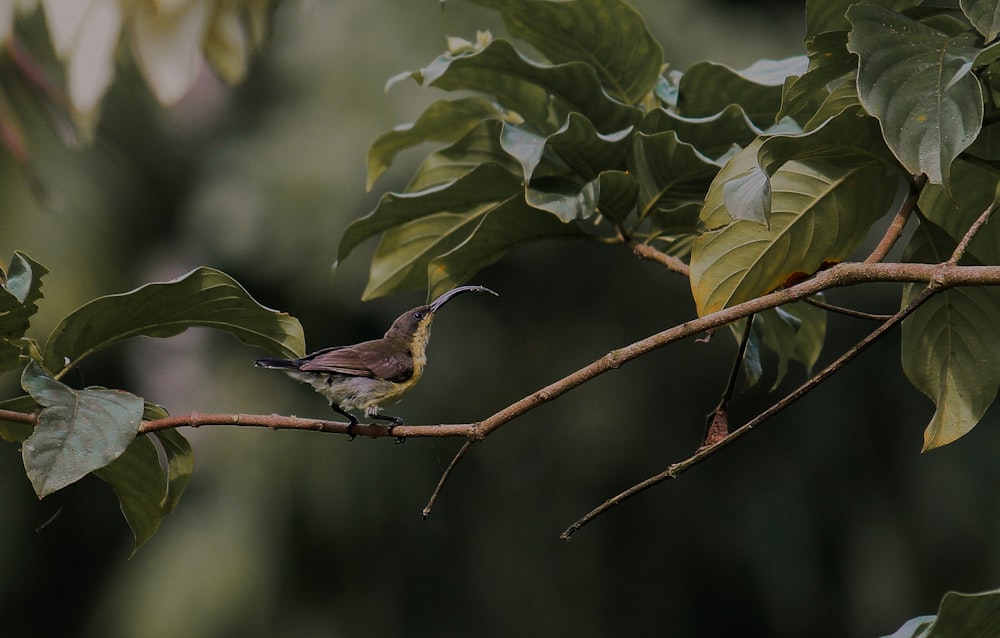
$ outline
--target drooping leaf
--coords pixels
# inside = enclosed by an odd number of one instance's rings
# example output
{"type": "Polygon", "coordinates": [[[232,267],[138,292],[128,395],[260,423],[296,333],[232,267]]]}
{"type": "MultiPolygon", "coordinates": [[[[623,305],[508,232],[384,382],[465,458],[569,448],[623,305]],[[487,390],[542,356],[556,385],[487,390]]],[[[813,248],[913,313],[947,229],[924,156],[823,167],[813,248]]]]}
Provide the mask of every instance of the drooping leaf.
{"type": "Polygon", "coordinates": [[[786,376],[790,362],[795,361],[802,364],[808,375],[818,359],[825,339],[827,319],[827,314],[824,310],[804,302],[794,302],[755,315],[753,328],[754,336],[778,356],[777,370],[771,389],[776,389],[786,376]]]}
{"type": "Polygon", "coordinates": [[[42,408],[35,429],[22,445],[22,454],[26,471],[37,495],[41,498],[78,480],[87,474],[107,465],[120,456],[136,436],[143,412],[142,399],[123,391],[94,388],[74,390],[52,378],[35,361],[30,361],[22,376],[22,386],[42,408]]]}
{"type": "Polygon", "coordinates": [[[800,75],[806,71],[808,60],[804,55],[782,60],[761,60],[745,69],[737,71],[723,65],[711,62],[698,62],[685,72],[680,81],[677,112],[686,117],[703,117],[715,114],[734,104],[739,105],[757,126],[766,128],[775,123],[781,104],[784,80],[790,75],[800,75]]]}
{"type": "MultiPolygon", "coordinates": [[[[978,422],[994,400],[1000,387],[1000,324],[995,320],[1000,314],[1000,291],[990,287],[965,287],[949,289],[934,295],[902,323],[902,365],[908,380],[935,403],[936,411],[924,434],[924,451],[929,450],[952,442],[969,432],[978,422]]],[[[938,263],[947,259],[953,250],[956,242],[924,219],[904,253],[904,260],[925,263],[938,263]]],[[[910,284],[904,288],[902,304],[907,305],[922,289],[922,285],[910,284]]]]}
{"type": "Polygon", "coordinates": [[[155,432],[149,435],[158,442],[164,453],[166,465],[167,491],[161,502],[161,510],[163,515],[169,514],[175,509],[191,478],[194,468],[194,455],[190,444],[184,436],[176,429],[169,429],[155,432]]]}
{"type": "Polygon", "coordinates": [[[705,315],[775,290],[790,279],[814,273],[826,263],[844,260],[858,247],[875,221],[886,213],[896,194],[898,183],[880,164],[838,164],[823,158],[796,159],[783,164],[771,177],[771,211],[768,226],[745,220],[731,221],[724,192],[727,179],[756,169],[756,157],[759,146],[755,144],[738,154],[717,176],[708,192],[701,219],[709,229],[695,240],[691,258],[691,284],[699,315],[705,315]]]}
{"type": "Polygon", "coordinates": [[[163,338],[176,335],[191,327],[208,327],[228,332],[243,342],[283,356],[301,356],[304,352],[304,336],[298,320],[258,304],[239,283],[220,271],[203,267],[169,282],[148,284],[127,293],[105,296],[91,301],[64,318],[51,333],[44,349],[44,366],[58,377],[90,355],[113,344],[132,337],[143,336],[163,338]]]}
{"type": "Polygon", "coordinates": [[[484,119],[501,117],[502,113],[494,102],[480,97],[468,97],[451,101],[443,100],[434,103],[427,108],[415,122],[399,126],[377,138],[368,150],[368,173],[366,189],[370,191],[376,180],[391,164],[397,154],[404,150],[426,142],[454,142],[476,127],[484,119]]]}
{"type": "Polygon", "coordinates": [[[139,436],[134,439],[125,451],[112,463],[95,471],[94,474],[109,484],[118,498],[121,510],[134,536],[133,553],[155,534],[165,513],[162,503],[167,494],[167,483],[156,448],[151,439],[146,436],[139,436]]]}
{"type": "Polygon", "coordinates": [[[987,42],[992,42],[1000,32],[1000,6],[994,0],[960,0],[960,7],[975,27],[984,37],[987,42]]]}
{"type": "Polygon", "coordinates": [[[591,121],[600,132],[610,132],[622,130],[637,123],[641,113],[637,109],[611,98],[603,89],[594,67],[578,61],[554,65],[532,61],[522,55],[506,40],[494,40],[483,49],[458,54],[444,53],[427,67],[410,75],[421,84],[450,91],[465,90],[491,95],[506,109],[514,112],[546,134],[556,131],[572,112],[578,112],[591,121]]]}
{"type": "Polygon", "coordinates": [[[848,49],[859,56],[858,89],[861,101],[867,111],[879,119],[886,142],[903,165],[913,174],[926,174],[931,182],[948,186],[950,167],[955,158],[975,140],[982,126],[984,106],[981,85],[971,69],[979,51],[976,45],[977,35],[969,32],[953,36],[870,2],[861,2],[851,7],[847,15],[853,26],[848,42],[848,49]]]}
{"type": "Polygon", "coordinates": [[[659,77],[664,55],[659,44],[648,31],[641,14],[621,0],[574,0],[566,2],[540,2],[536,0],[472,0],[477,4],[499,10],[511,35],[528,42],[554,63],[583,62],[597,70],[602,86],[614,98],[627,104],[638,104],[653,87],[659,77]]]}
{"type": "Polygon", "coordinates": [[[528,206],[521,199],[513,199],[502,203],[484,214],[468,238],[451,250],[429,262],[427,276],[431,298],[467,281],[478,271],[502,257],[508,250],[528,242],[554,238],[587,237],[577,224],[560,222],[556,217],[528,206]]]}
{"type": "Polygon", "coordinates": [[[582,184],[576,179],[559,176],[537,179],[526,188],[524,199],[529,206],[551,214],[561,221],[567,223],[588,218],[597,213],[598,188],[599,184],[596,179],[582,184]]]}
{"type": "Polygon", "coordinates": [[[30,324],[30,319],[37,310],[36,302],[43,297],[41,290],[42,277],[49,271],[23,253],[15,252],[6,273],[0,268],[0,373],[20,366],[20,357],[31,344],[23,338],[30,324]]]}

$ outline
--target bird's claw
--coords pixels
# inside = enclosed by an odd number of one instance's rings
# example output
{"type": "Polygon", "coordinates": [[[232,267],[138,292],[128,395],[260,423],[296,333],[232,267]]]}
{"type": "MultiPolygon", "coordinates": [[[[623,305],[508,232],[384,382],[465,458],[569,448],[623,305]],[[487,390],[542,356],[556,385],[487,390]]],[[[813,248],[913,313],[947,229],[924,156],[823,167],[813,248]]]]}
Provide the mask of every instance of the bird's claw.
{"type": "MultiPolygon", "coordinates": [[[[393,432],[396,426],[403,425],[403,419],[396,417],[392,419],[391,424],[387,426],[386,436],[393,436],[393,432]]],[[[405,436],[395,436],[395,443],[398,444],[405,442],[406,438],[405,436]]]]}

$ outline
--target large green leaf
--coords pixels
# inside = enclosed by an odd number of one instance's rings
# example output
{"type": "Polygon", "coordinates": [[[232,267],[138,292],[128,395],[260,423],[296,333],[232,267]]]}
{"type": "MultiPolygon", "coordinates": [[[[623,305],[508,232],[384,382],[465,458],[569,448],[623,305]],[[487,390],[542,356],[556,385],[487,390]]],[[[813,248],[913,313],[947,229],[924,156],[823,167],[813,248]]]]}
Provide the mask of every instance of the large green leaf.
{"type": "Polygon", "coordinates": [[[637,123],[640,116],[639,110],[612,98],[603,90],[595,68],[579,61],[554,65],[532,61],[522,55],[507,41],[495,40],[482,49],[441,55],[427,67],[409,75],[422,84],[450,91],[472,91],[494,96],[504,108],[514,112],[546,134],[558,129],[572,111],[579,112],[590,120],[602,132],[619,131],[637,123]]]}
{"type": "Polygon", "coordinates": [[[452,250],[430,261],[427,273],[430,297],[436,297],[446,291],[469,280],[476,272],[501,258],[508,250],[524,243],[552,238],[589,237],[574,223],[562,223],[554,216],[527,206],[523,200],[515,198],[507,201],[485,212],[470,236],[452,250]]]}
{"type": "Polygon", "coordinates": [[[52,378],[35,361],[30,361],[22,376],[22,386],[42,408],[35,429],[22,445],[22,454],[26,472],[39,498],[43,497],[76,481],[93,471],[106,466],[122,454],[135,437],[143,414],[143,400],[126,392],[101,388],[74,390],[52,378]]]}
{"type": "Polygon", "coordinates": [[[653,87],[659,76],[663,60],[663,50],[647,29],[643,19],[635,9],[620,0],[574,0],[566,2],[542,2],[535,0],[471,0],[477,4],[499,10],[511,35],[529,43],[554,63],[583,62],[597,70],[602,86],[615,99],[630,104],[638,104],[653,87]]]}
{"type": "Polygon", "coordinates": [[[20,366],[20,358],[26,348],[32,344],[23,337],[30,324],[30,318],[37,310],[36,302],[42,298],[41,279],[48,271],[42,266],[21,252],[15,252],[6,273],[0,268],[0,373],[20,366]]]}
{"type": "MultiPolygon", "coordinates": [[[[502,133],[505,123],[495,119],[488,119],[482,121],[459,140],[428,155],[421,163],[405,190],[410,193],[429,191],[438,186],[448,185],[474,171],[485,164],[493,164],[506,170],[520,182],[522,177],[521,170],[516,160],[505,151],[502,144],[502,133]]],[[[510,176],[501,178],[501,183],[505,185],[510,182],[510,176]]]]}
{"type": "Polygon", "coordinates": [[[757,170],[745,160],[748,165],[737,174],[727,176],[723,189],[726,210],[734,219],[754,221],[767,225],[770,212],[771,185],[768,178],[788,160],[822,160],[843,166],[897,169],[897,165],[879,133],[875,120],[856,109],[844,112],[820,126],[805,133],[777,135],[761,141],[757,151],[757,170]]]}
{"type": "Polygon", "coordinates": [[[44,364],[57,378],[91,354],[118,342],[135,336],[162,337],[173,336],[191,327],[209,327],[228,332],[243,342],[283,356],[301,356],[304,352],[304,336],[299,322],[288,315],[260,306],[236,280],[217,270],[202,267],[170,282],[148,284],[130,292],[98,298],[81,307],[62,320],[51,333],[44,349],[44,364]]]}
{"type": "Polygon", "coordinates": [[[194,455],[190,444],[183,435],[175,429],[157,431],[149,435],[158,442],[163,452],[166,464],[167,491],[161,502],[162,512],[165,515],[173,511],[176,507],[189,482],[194,470],[194,455]]]}
{"type": "MultiPolygon", "coordinates": [[[[988,287],[966,287],[949,289],[934,295],[904,321],[902,328],[902,366],[909,380],[935,403],[936,411],[924,434],[924,451],[950,443],[964,435],[974,427],[994,400],[1000,387],[1000,310],[1000,290],[988,287]]],[[[904,260],[927,263],[938,263],[947,259],[956,243],[942,231],[924,220],[904,253],[904,260]]],[[[910,284],[904,288],[902,304],[907,305],[922,289],[922,285],[910,284]]]]}
{"type": "Polygon", "coordinates": [[[371,190],[375,181],[391,164],[397,154],[404,150],[426,142],[454,142],[479,125],[482,120],[501,117],[502,113],[494,102],[480,97],[469,97],[451,101],[441,100],[429,106],[416,122],[399,126],[377,138],[368,151],[368,167],[367,190],[371,190]]]}
{"type": "Polygon", "coordinates": [[[677,112],[686,117],[703,117],[716,114],[732,104],[740,105],[751,120],[759,127],[767,127],[773,124],[780,109],[785,78],[791,75],[800,75],[805,72],[808,60],[804,55],[782,60],[761,60],[745,69],[737,71],[713,62],[698,62],[685,72],[680,81],[677,112]]]}
{"type": "Polygon", "coordinates": [[[984,37],[987,42],[992,42],[1000,32],[1000,5],[994,0],[960,0],[960,6],[962,10],[976,28],[984,37]]]}
{"type": "Polygon", "coordinates": [[[898,182],[879,164],[838,164],[823,158],[796,159],[783,164],[770,179],[771,211],[768,226],[746,220],[731,221],[724,189],[729,178],[756,170],[757,145],[752,145],[733,158],[711,184],[702,213],[702,221],[710,229],[695,240],[691,258],[691,284],[699,315],[705,315],[772,291],[792,278],[814,273],[827,263],[844,260],[858,247],[875,221],[886,213],[896,194],[898,182]]]}
{"type": "Polygon", "coordinates": [[[952,36],[871,2],[862,2],[850,8],[847,15],[853,25],[847,48],[859,56],[858,91],[865,109],[879,119],[886,142],[907,170],[914,174],[926,174],[931,182],[948,186],[950,167],[955,158],[974,141],[982,126],[984,106],[981,85],[971,69],[979,51],[976,44],[979,35],[968,32],[952,36]]]}

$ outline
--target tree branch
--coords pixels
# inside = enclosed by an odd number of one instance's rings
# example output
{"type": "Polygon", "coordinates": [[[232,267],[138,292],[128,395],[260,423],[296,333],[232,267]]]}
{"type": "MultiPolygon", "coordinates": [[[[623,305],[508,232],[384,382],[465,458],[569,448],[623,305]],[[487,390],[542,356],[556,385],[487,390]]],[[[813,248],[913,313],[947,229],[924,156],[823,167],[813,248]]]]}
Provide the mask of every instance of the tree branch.
{"type": "Polygon", "coordinates": [[[900,236],[919,199],[920,194],[927,182],[926,175],[920,175],[915,178],[910,192],[904,200],[882,238],[871,254],[865,259],[863,263],[877,263],[882,261],[886,256],[900,236]]]}
{"type": "Polygon", "coordinates": [[[780,401],[763,411],[759,415],[717,441],[699,448],[697,452],[686,459],[672,464],[661,472],[631,487],[606,501],[570,525],[559,537],[564,540],[569,540],[575,532],[608,510],[643,491],[669,479],[674,479],[763,423],[817,387],[835,373],[843,368],[853,359],[913,312],[923,303],[941,288],[931,282],[923,292],[910,303],[836,360],[785,397],[780,401]]]}
{"type": "Polygon", "coordinates": [[[633,253],[642,259],[653,261],[665,267],[669,270],[685,277],[689,279],[690,273],[690,269],[688,265],[680,259],[667,254],[660,251],[648,244],[635,242],[630,242],[633,253]]]}

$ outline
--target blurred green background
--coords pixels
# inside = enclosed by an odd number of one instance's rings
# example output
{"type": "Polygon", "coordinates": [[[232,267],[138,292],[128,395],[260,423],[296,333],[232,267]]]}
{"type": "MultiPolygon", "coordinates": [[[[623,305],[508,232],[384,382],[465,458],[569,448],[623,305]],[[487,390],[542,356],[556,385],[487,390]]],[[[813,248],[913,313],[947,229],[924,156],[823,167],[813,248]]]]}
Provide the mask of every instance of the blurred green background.
{"type": "MultiPolygon", "coordinates": [[[[92,478],[38,502],[25,478],[17,446],[0,446],[0,633],[4,636],[536,636],[871,636],[889,633],[912,616],[934,612],[945,590],[979,591],[1000,586],[998,423],[995,408],[972,434],[943,449],[920,456],[921,435],[933,406],[906,383],[899,368],[898,336],[893,335],[801,403],[700,467],[615,509],[563,543],[557,535],[599,502],[694,451],[725,382],[735,345],[729,337],[680,343],[629,364],[508,425],[462,461],[427,522],[419,514],[460,440],[412,440],[404,445],[318,434],[215,427],[185,431],[196,451],[196,471],[188,492],[151,541],[128,561],[132,540],[109,488],[92,478]]],[[[439,93],[404,83],[384,94],[387,77],[425,65],[444,49],[446,34],[473,39],[476,28],[504,32],[495,14],[455,1],[286,2],[276,6],[270,39],[244,84],[230,91],[206,74],[182,103],[168,111],[157,107],[125,60],[106,102],[97,144],[66,150],[40,114],[27,113],[34,157],[49,194],[44,204],[34,198],[11,160],[0,154],[0,259],[20,249],[51,269],[33,335],[42,339],[58,319],[86,300],[210,265],[237,277],[260,302],[300,317],[311,349],[379,336],[400,311],[425,301],[419,294],[360,303],[371,243],[331,273],[339,238],[347,223],[372,209],[381,193],[403,187],[421,152],[406,153],[369,194],[364,192],[366,147],[387,128],[414,119],[439,93]]],[[[620,248],[548,242],[514,251],[475,280],[500,292],[500,297],[465,296],[438,317],[424,381],[392,411],[414,424],[476,421],[605,353],[694,316],[686,282],[620,248]]],[[[179,338],[131,342],[84,368],[82,383],[126,388],[179,414],[192,411],[270,413],[331,417],[323,399],[283,376],[250,366],[261,353],[209,331],[190,331],[179,338]]],[[[675,69],[706,58],[741,68],[762,57],[779,58],[802,53],[803,2],[634,1],[675,69]]],[[[899,303],[895,286],[876,286],[831,294],[832,300],[883,313],[899,303]]],[[[824,362],[871,329],[855,319],[833,318],[824,362]]],[[[754,387],[734,404],[733,422],[742,422],[775,398],[754,387]]],[[[18,394],[16,372],[0,377],[1,397],[18,394]]],[[[804,378],[799,369],[782,386],[786,391],[804,378]]]]}

